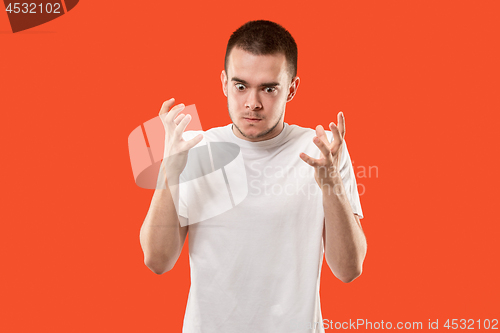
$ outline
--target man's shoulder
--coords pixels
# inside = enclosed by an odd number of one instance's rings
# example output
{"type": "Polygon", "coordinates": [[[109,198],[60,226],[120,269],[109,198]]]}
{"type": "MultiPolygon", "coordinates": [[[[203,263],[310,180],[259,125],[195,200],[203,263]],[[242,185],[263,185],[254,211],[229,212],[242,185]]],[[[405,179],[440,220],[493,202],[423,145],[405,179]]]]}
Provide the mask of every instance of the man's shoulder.
{"type": "Polygon", "coordinates": [[[311,128],[303,127],[298,125],[292,124],[290,124],[288,125],[291,133],[298,134],[298,135],[303,134],[308,134],[315,131],[311,128]]]}
{"type": "Polygon", "coordinates": [[[206,133],[209,134],[227,134],[227,133],[230,129],[231,124],[226,125],[217,127],[213,127],[204,132],[206,133]]]}
{"type": "MultiPolygon", "coordinates": [[[[316,134],[316,130],[313,128],[303,127],[298,125],[292,124],[294,125],[288,125],[290,129],[289,131],[291,136],[296,138],[299,137],[314,137],[316,134]]],[[[331,131],[326,128],[325,127],[325,131],[329,140],[330,142],[333,136],[331,131]]]]}
{"type": "Polygon", "coordinates": [[[206,135],[211,136],[222,135],[226,133],[230,125],[226,125],[224,126],[214,127],[207,130],[188,130],[183,133],[183,137],[186,138],[184,139],[194,137],[199,134],[203,134],[205,137],[206,135]]]}
{"type": "Polygon", "coordinates": [[[225,126],[215,127],[211,128],[207,130],[191,130],[185,131],[182,135],[183,139],[187,141],[195,137],[199,134],[203,134],[203,139],[194,147],[205,145],[209,142],[225,142],[230,140],[229,131],[230,133],[230,124],[225,126]]]}

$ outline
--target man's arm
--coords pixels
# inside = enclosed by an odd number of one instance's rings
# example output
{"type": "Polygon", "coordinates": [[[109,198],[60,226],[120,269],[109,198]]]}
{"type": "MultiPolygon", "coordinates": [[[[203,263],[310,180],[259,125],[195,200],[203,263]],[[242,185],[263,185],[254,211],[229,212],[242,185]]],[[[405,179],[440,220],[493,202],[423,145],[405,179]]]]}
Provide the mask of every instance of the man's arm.
{"type": "Polygon", "coordinates": [[[165,189],[156,189],[153,196],[149,210],[140,231],[140,241],[144,256],[144,261],[147,267],[157,274],[163,274],[173,268],[182,250],[188,230],[188,226],[181,227],[174,204],[173,197],[178,197],[178,186],[171,186],[174,196],[167,185],[165,189]]]}
{"type": "Polygon", "coordinates": [[[351,282],[362,273],[362,266],[366,255],[367,247],[366,239],[361,226],[358,216],[353,213],[343,185],[342,180],[339,173],[337,181],[333,183],[332,187],[325,186],[323,189],[323,205],[325,217],[324,234],[325,259],[333,274],[342,281],[346,283],[351,282]]]}
{"type": "Polygon", "coordinates": [[[357,216],[353,214],[352,209],[345,190],[340,172],[340,163],[345,133],[345,121],[344,116],[341,112],[337,114],[338,122],[338,127],[333,122],[329,125],[333,135],[333,139],[330,143],[322,126],[318,125],[316,129],[316,136],[312,140],[320,150],[322,155],[319,159],[315,159],[304,153],[300,153],[300,158],[315,168],[315,179],[322,191],[323,197],[323,205],[325,217],[323,238],[324,242],[326,260],[334,275],[344,282],[350,282],[360,275],[367,248],[366,239],[357,216]]]}
{"type": "Polygon", "coordinates": [[[149,210],[140,231],[140,241],[144,256],[144,261],[147,267],[157,274],[162,274],[173,268],[181,252],[188,230],[187,222],[182,224],[186,227],[181,227],[179,219],[186,219],[178,214],[179,200],[179,178],[187,162],[188,151],[201,141],[203,137],[201,134],[187,141],[183,139],[182,135],[191,119],[190,115],[178,114],[184,109],[184,105],[180,104],[170,110],[175,101],[173,98],[163,103],[159,115],[165,129],[165,150],[157,182],[157,188],[154,193],[149,210]]]}

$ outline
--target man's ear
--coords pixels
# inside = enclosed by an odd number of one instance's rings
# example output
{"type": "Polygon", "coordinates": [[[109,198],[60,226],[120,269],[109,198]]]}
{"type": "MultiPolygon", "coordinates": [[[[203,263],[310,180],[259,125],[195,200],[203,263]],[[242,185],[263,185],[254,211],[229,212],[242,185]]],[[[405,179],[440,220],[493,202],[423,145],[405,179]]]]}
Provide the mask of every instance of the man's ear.
{"type": "Polygon", "coordinates": [[[300,83],[300,78],[297,76],[293,78],[291,83],[290,86],[287,98],[287,102],[291,101],[295,95],[297,91],[298,87],[300,83]]]}
{"type": "Polygon", "coordinates": [[[222,70],[221,76],[221,80],[223,92],[226,97],[228,96],[227,91],[227,77],[225,71],[226,70],[222,70]]]}

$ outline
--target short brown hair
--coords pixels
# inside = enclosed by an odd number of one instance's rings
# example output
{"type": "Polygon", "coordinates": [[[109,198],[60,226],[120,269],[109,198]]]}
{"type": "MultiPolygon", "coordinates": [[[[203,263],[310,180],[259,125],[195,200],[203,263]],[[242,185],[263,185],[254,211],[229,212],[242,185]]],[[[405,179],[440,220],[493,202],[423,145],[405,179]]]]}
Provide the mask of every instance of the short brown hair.
{"type": "Polygon", "coordinates": [[[238,47],[255,55],[268,55],[278,53],[284,53],[288,67],[288,71],[293,79],[297,74],[297,67],[298,51],[296,43],[294,39],[288,31],[280,25],[274,22],[263,20],[256,20],[254,21],[249,21],[233,32],[229,39],[226,50],[224,68],[227,74],[227,65],[229,56],[231,51],[234,47],[238,47]]]}

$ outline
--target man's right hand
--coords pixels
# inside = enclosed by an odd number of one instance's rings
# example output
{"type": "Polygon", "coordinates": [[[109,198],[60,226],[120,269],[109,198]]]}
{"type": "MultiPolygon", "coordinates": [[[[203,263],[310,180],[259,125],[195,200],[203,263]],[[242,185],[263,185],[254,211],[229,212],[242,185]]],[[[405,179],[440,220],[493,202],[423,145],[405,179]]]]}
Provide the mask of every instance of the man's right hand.
{"type": "Polygon", "coordinates": [[[183,139],[182,135],[191,120],[191,115],[179,114],[186,106],[181,103],[171,108],[176,99],[172,98],[164,102],[159,113],[160,118],[165,128],[165,143],[163,161],[161,167],[160,175],[165,175],[166,179],[162,179],[173,185],[178,182],[179,177],[186,165],[189,150],[204,139],[202,133],[187,141],[183,139]]]}

